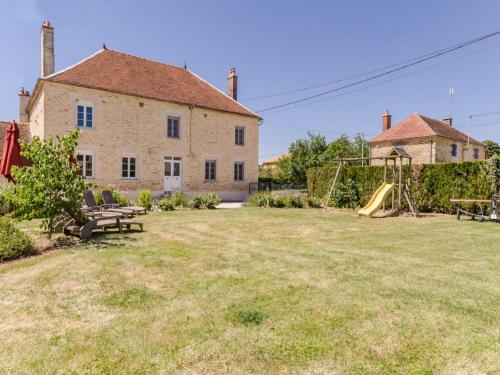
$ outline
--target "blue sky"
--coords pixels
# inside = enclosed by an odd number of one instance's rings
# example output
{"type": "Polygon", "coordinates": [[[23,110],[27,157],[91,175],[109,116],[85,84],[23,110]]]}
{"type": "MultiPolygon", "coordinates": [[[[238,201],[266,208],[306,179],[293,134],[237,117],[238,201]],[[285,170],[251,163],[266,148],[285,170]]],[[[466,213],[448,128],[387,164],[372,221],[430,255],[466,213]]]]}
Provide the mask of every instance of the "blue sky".
{"type": "MultiPolygon", "coordinates": [[[[186,61],[191,70],[225,91],[228,68],[236,66],[239,77],[239,99],[255,111],[334,88],[339,84],[289,95],[251,101],[245,99],[281,92],[330,81],[375,69],[459,43],[500,29],[500,2],[495,0],[347,1],[120,1],[71,1],[0,0],[0,20],[2,24],[0,71],[0,119],[7,120],[17,118],[18,106],[17,94],[21,86],[32,89],[39,74],[39,34],[42,21],[48,18],[55,27],[56,71],[66,67],[99,50],[104,42],[109,48],[180,66],[186,61]]],[[[394,124],[415,111],[437,118],[447,118],[450,106],[449,87],[455,91],[452,110],[455,125],[467,133],[470,114],[500,111],[500,36],[407,70],[406,72],[428,69],[341,96],[329,95],[325,101],[265,115],[260,134],[260,160],[282,153],[293,140],[306,135],[306,129],[319,130],[330,140],[342,133],[363,132],[368,139],[380,131],[382,111],[387,108],[392,112],[394,124]]],[[[488,139],[500,140],[500,113],[494,115],[474,118],[471,135],[481,140],[488,139]]],[[[388,77],[399,77],[403,72],[388,77]]]]}

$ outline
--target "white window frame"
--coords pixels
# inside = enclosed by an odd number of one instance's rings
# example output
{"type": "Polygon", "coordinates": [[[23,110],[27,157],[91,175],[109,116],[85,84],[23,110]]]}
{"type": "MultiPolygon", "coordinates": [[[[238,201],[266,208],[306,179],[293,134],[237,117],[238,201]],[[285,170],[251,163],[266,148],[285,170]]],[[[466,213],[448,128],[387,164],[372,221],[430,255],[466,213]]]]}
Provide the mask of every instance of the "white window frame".
{"type": "Polygon", "coordinates": [[[245,162],[240,160],[236,161],[234,161],[233,166],[233,178],[235,182],[244,182],[245,180],[245,162]],[[239,176],[239,168],[237,172],[236,173],[235,169],[237,165],[242,165],[241,176],[239,176]],[[242,177],[237,179],[236,177],[242,177]]]}
{"type": "Polygon", "coordinates": [[[76,126],[78,129],[94,129],[95,127],[95,108],[93,104],[94,103],[83,101],[77,101],[76,104],[75,108],[76,126]],[[92,108],[92,125],[91,127],[87,127],[87,108],[92,108]],[[78,123],[79,120],[78,115],[78,108],[79,106],[83,107],[83,126],[79,126],[78,123]]]}
{"type": "MultiPolygon", "coordinates": [[[[81,176],[85,179],[94,179],[95,177],[95,157],[94,153],[87,151],[80,150],[76,152],[76,157],[77,163],[79,163],[78,158],[80,156],[84,157],[83,158],[82,162],[83,164],[81,168],[82,171],[81,176]],[[87,155],[91,157],[91,175],[87,177],[87,170],[86,159],[87,155]]],[[[80,166],[79,169],[80,171],[80,166]]]]}
{"type": "Polygon", "coordinates": [[[122,180],[136,180],[138,179],[139,167],[139,160],[137,154],[127,153],[121,155],[120,160],[120,176],[122,180]],[[135,175],[134,177],[130,177],[130,161],[131,157],[135,159],[135,175]],[[127,157],[127,176],[123,177],[123,159],[127,157]]]}
{"type": "Polygon", "coordinates": [[[236,126],[234,132],[234,144],[238,146],[245,146],[245,127],[241,126],[236,126]],[[238,136],[239,132],[241,132],[242,136],[243,137],[238,136]],[[242,143],[238,143],[240,142],[240,137],[242,143]]]}
{"type": "MultiPolygon", "coordinates": [[[[167,115],[166,134],[168,139],[180,139],[181,129],[181,117],[179,116],[171,115],[167,115]],[[170,119],[175,120],[177,120],[178,128],[178,135],[176,136],[169,136],[169,121],[170,119]]],[[[174,135],[174,128],[172,128],[172,132],[174,135]]]]}
{"type": "Polygon", "coordinates": [[[203,171],[204,177],[204,181],[207,182],[217,181],[217,160],[215,159],[206,159],[204,162],[204,167],[203,171]],[[208,179],[207,176],[206,170],[207,166],[207,163],[214,163],[215,166],[214,171],[214,176],[212,176],[211,169],[211,167],[209,167],[208,179]]]}

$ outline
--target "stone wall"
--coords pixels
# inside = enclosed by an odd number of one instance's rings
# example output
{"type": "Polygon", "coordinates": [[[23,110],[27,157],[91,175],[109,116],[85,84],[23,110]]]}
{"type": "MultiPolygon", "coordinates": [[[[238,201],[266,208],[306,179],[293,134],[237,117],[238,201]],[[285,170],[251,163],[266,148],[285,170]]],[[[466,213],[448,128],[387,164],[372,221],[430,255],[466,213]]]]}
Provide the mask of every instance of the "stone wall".
{"type": "MultiPolygon", "coordinates": [[[[94,127],[90,129],[83,129],[77,151],[92,154],[95,161],[94,177],[91,182],[129,192],[132,197],[139,189],[146,188],[157,194],[164,192],[164,156],[182,156],[182,190],[189,194],[210,191],[216,192],[225,199],[244,199],[248,194],[249,183],[258,182],[258,137],[259,119],[251,117],[218,111],[162,102],[96,90],[48,82],[44,82],[44,100],[44,137],[67,133],[76,128],[76,107],[79,103],[92,105],[94,114],[94,127]],[[121,179],[121,157],[127,154],[136,156],[138,161],[137,179],[121,179]],[[180,116],[180,139],[167,138],[167,115],[180,116]],[[217,181],[204,181],[204,165],[206,159],[217,160],[217,181]],[[234,161],[245,162],[245,180],[241,182],[234,182],[234,161]],[[245,146],[235,145],[234,130],[236,126],[245,127],[245,146]]],[[[32,129],[38,128],[38,120],[35,109],[32,113],[32,129]]]]}

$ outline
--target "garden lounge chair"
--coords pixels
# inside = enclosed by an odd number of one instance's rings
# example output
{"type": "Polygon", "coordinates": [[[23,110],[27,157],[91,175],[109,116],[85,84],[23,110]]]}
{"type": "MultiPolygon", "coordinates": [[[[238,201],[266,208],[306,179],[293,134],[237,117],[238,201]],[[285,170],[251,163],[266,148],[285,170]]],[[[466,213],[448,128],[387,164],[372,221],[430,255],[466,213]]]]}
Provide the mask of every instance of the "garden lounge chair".
{"type": "Polygon", "coordinates": [[[103,205],[97,205],[93,192],[90,190],[86,190],[83,194],[86,206],[89,211],[106,211],[111,212],[120,213],[124,216],[129,217],[134,217],[134,211],[129,209],[124,209],[116,207],[112,207],[105,204],[103,205]]]}
{"type": "Polygon", "coordinates": [[[104,203],[105,207],[111,207],[124,209],[131,210],[136,214],[146,214],[146,210],[144,207],[134,206],[123,206],[119,203],[115,202],[111,191],[107,190],[103,190],[102,192],[102,196],[104,203]]]}
{"type": "Polygon", "coordinates": [[[142,232],[143,228],[143,223],[137,222],[127,219],[123,219],[123,214],[117,212],[113,213],[102,211],[95,211],[93,212],[82,213],[85,219],[78,219],[66,213],[69,219],[68,221],[64,226],[63,231],[65,235],[73,235],[83,239],[89,239],[92,235],[94,229],[101,229],[105,231],[112,228],[117,228],[121,234],[124,227],[130,231],[132,225],[137,225],[142,232]]]}

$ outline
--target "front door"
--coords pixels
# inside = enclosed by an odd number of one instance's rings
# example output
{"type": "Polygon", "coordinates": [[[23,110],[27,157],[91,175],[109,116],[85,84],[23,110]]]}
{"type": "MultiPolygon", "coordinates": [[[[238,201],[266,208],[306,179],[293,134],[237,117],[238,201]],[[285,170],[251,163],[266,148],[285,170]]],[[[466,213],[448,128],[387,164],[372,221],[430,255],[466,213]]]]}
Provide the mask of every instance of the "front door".
{"type": "Polygon", "coordinates": [[[181,168],[182,170],[182,161],[181,157],[176,157],[166,156],[164,159],[164,191],[170,192],[177,191],[181,191],[182,185],[181,168]]]}

